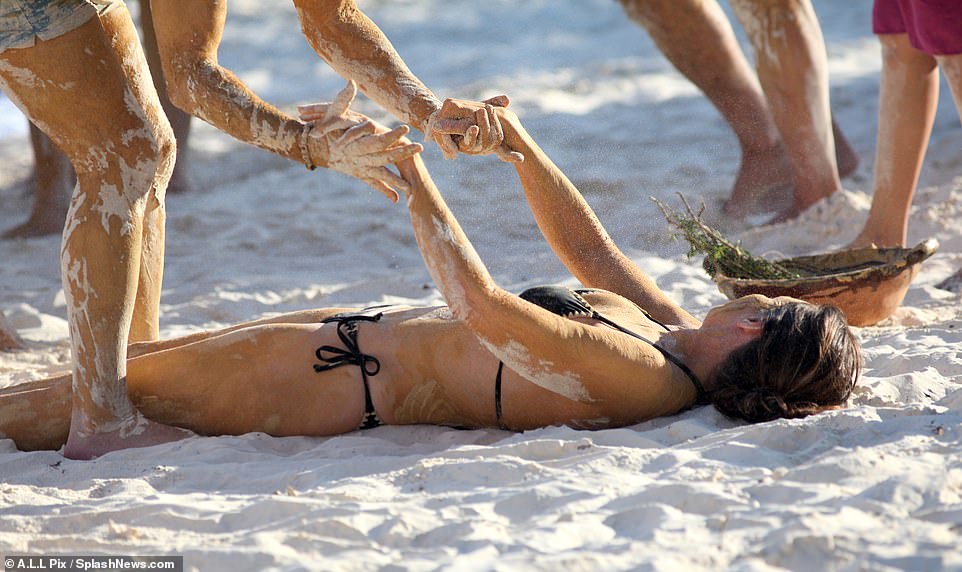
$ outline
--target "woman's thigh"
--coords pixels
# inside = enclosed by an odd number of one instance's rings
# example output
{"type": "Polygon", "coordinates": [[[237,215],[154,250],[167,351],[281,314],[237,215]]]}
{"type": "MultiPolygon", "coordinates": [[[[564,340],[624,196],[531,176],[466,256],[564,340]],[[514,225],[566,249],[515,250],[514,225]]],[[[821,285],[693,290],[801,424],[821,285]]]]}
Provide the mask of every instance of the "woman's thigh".
{"type": "Polygon", "coordinates": [[[218,329],[203,331],[169,339],[131,343],[128,347],[128,357],[133,358],[202,341],[242,329],[271,324],[281,325],[304,324],[312,324],[319,325],[321,321],[335,314],[345,312],[359,310],[356,308],[326,308],[322,309],[303,310],[242,323],[218,329]]]}

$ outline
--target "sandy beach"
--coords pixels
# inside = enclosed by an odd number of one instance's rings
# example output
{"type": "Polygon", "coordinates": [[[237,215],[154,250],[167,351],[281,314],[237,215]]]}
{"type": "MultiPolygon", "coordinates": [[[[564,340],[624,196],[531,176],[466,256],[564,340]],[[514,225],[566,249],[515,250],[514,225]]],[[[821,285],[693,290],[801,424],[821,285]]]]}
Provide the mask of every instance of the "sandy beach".
{"type": "MultiPolygon", "coordinates": [[[[0,554],[103,554],[184,555],[185,571],[273,570],[416,571],[443,570],[734,570],[757,572],[780,570],[962,570],[962,307],[958,294],[935,287],[962,265],[962,126],[944,82],[931,143],[911,215],[909,244],[936,237],[942,247],[921,269],[897,314],[875,326],[856,329],[866,358],[861,382],[848,408],[803,419],[745,425],[706,407],[620,429],[586,432],[559,426],[521,433],[426,426],[384,427],[331,438],[207,437],[147,448],[114,452],[90,462],[66,460],[58,451],[18,452],[11,441],[0,439],[0,554]]],[[[506,92],[528,130],[585,195],[616,242],[683,306],[700,316],[724,297],[667,226],[650,195],[676,205],[679,191],[717,214],[736,173],[740,153],[734,135],[708,101],[674,69],[614,0],[551,1],[368,0],[357,3],[383,29],[414,72],[439,96],[479,99],[506,92]]],[[[321,169],[314,172],[240,143],[195,119],[190,147],[193,193],[168,196],[167,254],[161,317],[162,337],[175,336],[310,307],[443,303],[420,258],[405,210],[353,179],[321,169]]],[[[841,248],[859,232],[871,202],[880,62],[878,43],[870,28],[871,0],[814,1],[828,48],[833,113],[862,158],[858,170],[837,194],[790,223],[765,227],[729,226],[732,236],[756,253],[794,255],[841,248]]],[[[424,154],[436,182],[497,282],[515,292],[536,284],[576,284],[545,244],[528,209],[513,170],[493,157],[463,157],[447,162],[433,145],[424,154]]],[[[60,236],[0,241],[0,311],[29,348],[0,354],[0,388],[61,373],[70,365],[59,258],[60,236]]],[[[345,83],[306,45],[292,4],[232,0],[220,59],[261,96],[284,109],[332,98],[345,83]]],[[[18,225],[29,214],[31,157],[25,118],[0,95],[0,231],[18,225]]],[[[396,121],[363,97],[357,109],[389,124],[396,121]]]]}

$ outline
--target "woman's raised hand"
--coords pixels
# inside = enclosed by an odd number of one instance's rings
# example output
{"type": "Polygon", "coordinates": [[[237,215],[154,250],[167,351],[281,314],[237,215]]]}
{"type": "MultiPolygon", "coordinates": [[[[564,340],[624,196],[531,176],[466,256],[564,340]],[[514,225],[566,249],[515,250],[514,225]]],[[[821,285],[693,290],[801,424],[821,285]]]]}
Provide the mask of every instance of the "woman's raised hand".
{"type": "Polygon", "coordinates": [[[409,191],[408,182],[386,167],[415,155],[423,150],[422,145],[412,142],[404,136],[411,130],[405,125],[389,129],[364,115],[349,109],[358,91],[355,82],[351,80],[331,103],[310,104],[298,107],[300,119],[311,125],[306,132],[308,153],[314,158],[325,157],[327,167],[359,179],[386,196],[394,202],[398,200],[398,190],[409,191]]]}
{"type": "Polygon", "coordinates": [[[500,95],[481,102],[477,102],[450,98],[445,100],[440,108],[431,115],[428,121],[426,137],[435,139],[447,159],[454,159],[458,151],[471,155],[495,153],[504,162],[521,162],[525,159],[522,154],[512,150],[504,142],[504,133],[494,107],[507,107],[509,103],[508,96],[500,95]],[[455,140],[455,136],[461,136],[460,141],[455,140]]]}

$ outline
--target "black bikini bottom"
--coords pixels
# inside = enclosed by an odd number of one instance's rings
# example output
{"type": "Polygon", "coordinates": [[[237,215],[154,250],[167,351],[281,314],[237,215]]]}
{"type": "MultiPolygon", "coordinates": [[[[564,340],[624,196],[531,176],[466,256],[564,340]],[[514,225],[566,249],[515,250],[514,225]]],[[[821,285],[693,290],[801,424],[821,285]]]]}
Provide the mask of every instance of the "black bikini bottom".
{"type": "Polygon", "coordinates": [[[365,397],[365,416],[357,429],[368,429],[383,425],[375,410],[367,377],[378,375],[381,365],[376,357],[360,352],[357,341],[357,322],[378,322],[383,314],[382,310],[372,315],[370,311],[388,306],[375,306],[356,312],[346,312],[333,315],[321,321],[321,323],[337,323],[337,335],[344,347],[326,345],[320,346],[314,354],[324,364],[314,364],[314,370],[319,373],[347,365],[356,365],[360,367],[365,397]]]}

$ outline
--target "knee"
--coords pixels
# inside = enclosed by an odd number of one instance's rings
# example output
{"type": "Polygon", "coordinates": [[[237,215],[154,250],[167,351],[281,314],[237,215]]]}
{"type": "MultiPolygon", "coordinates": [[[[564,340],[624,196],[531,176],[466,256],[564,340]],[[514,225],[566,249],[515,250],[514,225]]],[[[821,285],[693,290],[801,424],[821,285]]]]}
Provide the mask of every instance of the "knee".
{"type": "Polygon", "coordinates": [[[143,127],[135,131],[140,135],[135,142],[132,138],[127,145],[119,148],[117,160],[122,183],[122,192],[132,205],[142,205],[145,199],[154,196],[162,202],[166,188],[173,171],[176,155],[176,141],[172,128],[164,115],[160,115],[158,120],[145,123],[143,127]]]}
{"type": "Polygon", "coordinates": [[[177,145],[173,130],[165,115],[161,112],[155,120],[144,119],[142,126],[137,129],[128,131],[128,144],[120,148],[121,162],[127,164],[124,168],[130,176],[129,184],[124,185],[128,194],[133,198],[145,195],[152,190],[156,190],[161,196],[170,178],[176,157],[177,145]]]}
{"type": "Polygon", "coordinates": [[[84,218],[88,216],[98,217],[104,220],[104,225],[110,230],[115,219],[119,222],[122,233],[136,225],[144,216],[149,206],[156,201],[163,205],[165,190],[173,169],[176,152],[176,144],[173,131],[166,119],[155,122],[146,122],[137,128],[119,131],[116,136],[99,141],[80,154],[71,156],[80,184],[70,209],[74,216],[84,218]]]}

